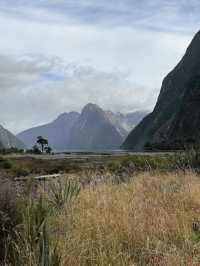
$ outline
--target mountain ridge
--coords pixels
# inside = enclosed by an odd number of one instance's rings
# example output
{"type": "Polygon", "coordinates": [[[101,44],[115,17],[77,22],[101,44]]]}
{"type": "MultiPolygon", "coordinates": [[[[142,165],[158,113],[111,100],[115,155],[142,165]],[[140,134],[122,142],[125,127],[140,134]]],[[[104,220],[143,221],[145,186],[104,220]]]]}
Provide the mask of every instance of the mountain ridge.
{"type": "MultiPolygon", "coordinates": [[[[31,128],[22,132],[17,135],[20,139],[24,141],[26,145],[30,148],[34,145],[37,138],[37,136],[41,135],[49,140],[49,143],[55,151],[60,151],[72,149],[78,149],[83,145],[80,143],[79,147],[76,145],[75,140],[70,136],[76,133],[71,133],[74,125],[82,114],[82,119],[77,130],[84,128],[84,123],[89,122],[89,119],[92,119],[92,115],[94,118],[91,126],[92,128],[94,123],[100,123],[103,119],[108,124],[110,124],[110,129],[116,137],[118,135],[119,140],[117,145],[113,145],[118,149],[122,143],[129,132],[142,118],[146,113],[146,111],[136,112],[131,113],[127,114],[115,113],[111,111],[105,111],[97,105],[92,103],[88,103],[82,110],[81,114],[75,112],[63,113],[59,115],[56,119],[49,123],[37,127],[31,128]],[[129,121],[131,116],[133,121],[129,121]],[[88,113],[90,115],[88,118],[88,113]]],[[[103,149],[110,145],[107,144],[103,146],[103,142],[101,146],[103,149]]],[[[89,142],[87,149],[89,149],[89,142]]],[[[112,138],[111,141],[112,144],[112,138]]]]}
{"type": "Polygon", "coordinates": [[[63,113],[60,115],[54,120],[53,121],[46,124],[22,131],[22,132],[16,135],[20,139],[30,148],[35,144],[37,137],[37,136],[41,135],[46,138],[47,138],[52,148],[57,150],[61,150],[66,147],[67,147],[68,144],[67,139],[73,124],[79,115],[79,113],[75,112],[71,112],[67,113],[63,113]]]}
{"type": "Polygon", "coordinates": [[[1,124],[0,127],[0,149],[9,149],[11,148],[24,149],[26,148],[25,144],[20,140],[13,134],[2,126],[1,124]]]}
{"type": "Polygon", "coordinates": [[[189,96],[192,92],[194,95],[194,86],[197,86],[196,90],[200,92],[200,82],[198,83],[192,84],[193,80],[200,76],[200,31],[195,36],[187,49],[185,54],[181,60],[173,70],[164,78],[159,96],[155,107],[152,113],[145,117],[141,123],[131,132],[121,147],[124,149],[131,149],[137,151],[143,151],[146,143],[165,143],[168,145],[179,142],[184,142],[188,138],[193,138],[198,139],[199,131],[195,129],[198,125],[199,109],[198,107],[199,101],[195,108],[195,104],[191,102],[186,108],[186,102],[188,102],[189,96]],[[191,121],[193,117],[196,117],[196,123],[191,127],[191,121]],[[191,117],[187,113],[188,107],[191,112],[191,117]],[[190,132],[186,128],[191,128],[190,132]],[[189,133],[185,134],[185,129],[189,133]],[[198,114],[198,117],[194,114],[198,114]]]}

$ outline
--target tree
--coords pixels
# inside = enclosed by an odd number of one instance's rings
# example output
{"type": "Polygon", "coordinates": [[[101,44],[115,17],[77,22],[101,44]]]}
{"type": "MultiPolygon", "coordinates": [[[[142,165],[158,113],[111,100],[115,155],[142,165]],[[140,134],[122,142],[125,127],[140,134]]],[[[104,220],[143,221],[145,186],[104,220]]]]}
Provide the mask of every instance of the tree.
{"type": "Polygon", "coordinates": [[[38,146],[36,145],[34,145],[32,149],[33,153],[38,154],[42,153],[41,152],[38,146]]]}
{"type": "Polygon", "coordinates": [[[44,151],[45,146],[48,146],[48,140],[42,137],[43,136],[38,136],[37,138],[37,142],[41,147],[42,154],[44,151]]]}
{"type": "Polygon", "coordinates": [[[49,146],[45,147],[45,150],[47,154],[51,154],[52,150],[53,149],[49,146]]]}

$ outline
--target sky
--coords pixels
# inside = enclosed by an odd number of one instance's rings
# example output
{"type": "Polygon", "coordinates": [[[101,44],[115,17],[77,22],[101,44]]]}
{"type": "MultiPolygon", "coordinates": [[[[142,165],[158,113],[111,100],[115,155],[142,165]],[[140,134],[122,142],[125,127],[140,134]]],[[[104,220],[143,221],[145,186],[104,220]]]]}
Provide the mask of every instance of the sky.
{"type": "Polygon", "coordinates": [[[200,28],[200,0],[108,0],[4,0],[0,0],[0,32],[1,36],[0,49],[0,123],[12,132],[17,133],[27,128],[48,122],[56,118],[61,113],[71,111],[81,111],[82,107],[90,102],[98,104],[105,109],[125,113],[137,110],[152,110],[158,97],[163,78],[172,70],[184,54],[186,49],[194,35],[200,28]]]}

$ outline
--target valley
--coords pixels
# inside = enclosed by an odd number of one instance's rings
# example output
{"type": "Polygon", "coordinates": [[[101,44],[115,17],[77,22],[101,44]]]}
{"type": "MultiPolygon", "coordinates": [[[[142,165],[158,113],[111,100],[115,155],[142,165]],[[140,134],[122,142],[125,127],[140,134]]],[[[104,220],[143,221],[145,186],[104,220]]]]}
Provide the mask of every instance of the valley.
{"type": "Polygon", "coordinates": [[[7,0],[0,3],[0,30],[3,36],[0,45],[0,226],[0,266],[200,266],[200,30],[194,35],[199,26],[200,3],[196,0],[187,1],[151,0],[98,1],[94,0],[61,1],[39,0],[32,1],[20,0],[7,0]]]}

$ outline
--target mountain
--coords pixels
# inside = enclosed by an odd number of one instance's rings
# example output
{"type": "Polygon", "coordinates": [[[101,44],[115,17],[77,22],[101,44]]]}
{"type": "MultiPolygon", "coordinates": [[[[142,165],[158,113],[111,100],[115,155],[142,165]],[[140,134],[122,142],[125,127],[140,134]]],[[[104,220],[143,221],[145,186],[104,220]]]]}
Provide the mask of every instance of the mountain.
{"type": "Polygon", "coordinates": [[[115,113],[111,111],[106,111],[106,114],[111,123],[114,125],[124,140],[126,140],[125,139],[133,128],[138,125],[139,122],[146,116],[148,112],[146,111],[138,111],[126,114],[123,114],[119,112],[117,113],[115,113]]]}
{"type": "Polygon", "coordinates": [[[26,148],[23,142],[22,142],[10,132],[4,128],[4,127],[0,125],[0,149],[7,149],[11,148],[24,149],[26,148]]]}
{"type": "Polygon", "coordinates": [[[172,72],[169,73],[163,82],[160,94],[156,105],[152,113],[145,117],[143,120],[129,135],[122,146],[125,149],[132,149],[138,151],[144,150],[144,147],[147,142],[149,146],[156,144],[164,144],[167,146],[174,146],[179,143],[184,143],[189,142],[196,143],[200,143],[200,31],[195,36],[182,59],[172,72]]]}
{"type": "Polygon", "coordinates": [[[68,149],[68,143],[71,130],[72,127],[79,116],[79,113],[75,112],[72,112],[68,113],[64,113],[60,115],[57,119],[50,123],[44,125],[29,129],[18,134],[17,137],[25,143],[27,147],[31,148],[36,142],[37,138],[37,136],[42,136],[48,139],[50,145],[54,150],[61,151],[67,149],[68,149]]]}
{"type": "Polygon", "coordinates": [[[102,149],[102,150],[119,148],[129,133],[141,120],[147,113],[144,111],[126,114],[112,112],[103,110],[98,106],[94,104],[88,104],[83,109],[82,113],[80,114],[76,112],[63,113],[56,119],[52,122],[44,125],[28,129],[18,134],[17,137],[26,144],[27,148],[32,148],[32,146],[36,144],[37,136],[42,136],[48,139],[50,145],[54,151],[72,150],[87,149],[85,150],[96,149],[102,149]]]}
{"type": "Polygon", "coordinates": [[[110,121],[108,117],[104,111],[98,106],[94,104],[89,103],[84,107],[80,116],[72,128],[71,133],[69,144],[71,149],[90,150],[101,150],[118,149],[123,142],[123,138],[115,127],[110,121]]]}

